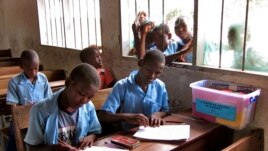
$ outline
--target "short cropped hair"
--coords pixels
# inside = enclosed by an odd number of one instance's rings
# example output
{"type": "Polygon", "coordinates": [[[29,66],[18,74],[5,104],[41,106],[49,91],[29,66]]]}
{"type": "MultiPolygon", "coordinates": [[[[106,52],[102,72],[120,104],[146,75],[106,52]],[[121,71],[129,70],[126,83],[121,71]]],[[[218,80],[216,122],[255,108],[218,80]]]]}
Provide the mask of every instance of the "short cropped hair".
{"type": "Polygon", "coordinates": [[[168,25],[163,23],[159,25],[155,27],[154,26],[153,33],[156,32],[161,32],[165,34],[169,34],[170,33],[170,29],[168,25]]]}
{"type": "Polygon", "coordinates": [[[97,87],[100,87],[100,78],[96,69],[91,65],[85,63],[81,63],[72,70],[68,79],[66,82],[67,87],[68,86],[70,81],[75,81],[73,82],[77,83],[81,82],[84,83],[88,85],[93,85],[97,87]]]}
{"type": "Polygon", "coordinates": [[[20,59],[20,63],[23,64],[25,62],[35,62],[33,61],[39,62],[39,57],[35,50],[29,49],[25,50],[21,53],[20,59]]]}
{"type": "Polygon", "coordinates": [[[174,27],[176,28],[178,26],[183,22],[188,26],[191,27],[193,26],[193,19],[187,16],[181,16],[176,19],[174,27]]]}
{"type": "Polygon", "coordinates": [[[81,62],[85,63],[86,62],[88,57],[94,54],[96,50],[100,50],[102,48],[96,45],[91,45],[88,47],[83,49],[80,53],[80,58],[81,62]]]}
{"type": "Polygon", "coordinates": [[[143,58],[143,61],[146,62],[156,62],[165,63],[165,57],[161,51],[157,50],[150,50],[152,51],[148,51],[143,58]]]}

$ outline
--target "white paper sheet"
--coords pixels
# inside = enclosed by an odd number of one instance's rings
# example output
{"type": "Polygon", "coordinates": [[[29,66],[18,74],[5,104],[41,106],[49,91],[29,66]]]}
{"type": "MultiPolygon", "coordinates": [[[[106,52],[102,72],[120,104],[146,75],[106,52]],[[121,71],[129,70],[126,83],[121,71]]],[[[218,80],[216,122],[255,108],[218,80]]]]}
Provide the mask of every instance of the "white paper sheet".
{"type": "Polygon", "coordinates": [[[154,127],[140,127],[136,133],[135,132],[134,137],[139,138],[153,140],[186,140],[189,138],[190,134],[190,125],[161,125],[163,126],[152,128],[154,127]]]}
{"type": "Polygon", "coordinates": [[[82,151],[129,151],[127,150],[119,149],[106,147],[100,146],[92,146],[88,148],[87,148],[84,150],[79,150],[82,151]]]}

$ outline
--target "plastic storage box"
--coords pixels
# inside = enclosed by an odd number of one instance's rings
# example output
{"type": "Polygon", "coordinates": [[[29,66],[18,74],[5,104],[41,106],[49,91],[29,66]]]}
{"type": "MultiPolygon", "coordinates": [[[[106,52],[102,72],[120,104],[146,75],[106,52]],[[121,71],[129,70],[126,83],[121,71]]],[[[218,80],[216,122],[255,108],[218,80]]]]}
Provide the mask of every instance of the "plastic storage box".
{"type": "Polygon", "coordinates": [[[206,120],[224,125],[234,129],[242,129],[252,120],[254,113],[257,99],[260,94],[261,90],[250,86],[236,84],[225,82],[213,80],[202,80],[189,84],[192,89],[192,100],[193,98],[192,112],[193,116],[201,118],[206,120]]]}

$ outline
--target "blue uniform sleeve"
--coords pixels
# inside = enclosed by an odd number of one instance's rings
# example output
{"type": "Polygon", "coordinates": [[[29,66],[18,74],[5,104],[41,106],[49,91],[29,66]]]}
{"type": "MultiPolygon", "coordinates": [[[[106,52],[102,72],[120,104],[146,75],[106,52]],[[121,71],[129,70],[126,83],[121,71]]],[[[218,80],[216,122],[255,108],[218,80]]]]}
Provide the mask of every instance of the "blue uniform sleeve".
{"type": "Polygon", "coordinates": [[[174,42],[170,43],[166,49],[163,53],[165,56],[171,55],[176,53],[176,52],[181,50],[183,46],[179,41],[174,42]]]}
{"type": "Polygon", "coordinates": [[[122,83],[121,82],[117,82],[113,88],[112,92],[110,94],[107,99],[102,108],[102,110],[108,111],[114,113],[116,113],[117,109],[120,107],[121,103],[123,100],[124,95],[125,91],[125,89],[122,83]]]}
{"type": "Polygon", "coordinates": [[[17,93],[17,89],[15,81],[14,82],[11,78],[11,80],[9,80],[8,87],[7,95],[6,99],[7,103],[15,104],[19,104],[19,97],[17,93]]]}
{"type": "Polygon", "coordinates": [[[25,142],[26,143],[30,145],[39,145],[44,144],[44,133],[43,135],[45,124],[45,120],[42,115],[39,111],[37,106],[34,105],[31,110],[30,115],[30,121],[26,136],[24,140],[25,142]]]}
{"type": "Polygon", "coordinates": [[[165,112],[169,112],[168,96],[168,95],[167,91],[164,85],[163,89],[162,98],[162,106],[161,111],[165,112]]]}
{"type": "Polygon", "coordinates": [[[101,126],[98,119],[96,114],[96,110],[94,108],[92,111],[91,109],[90,116],[89,114],[91,121],[89,121],[89,133],[88,135],[93,133],[94,134],[101,134],[101,126]]]}
{"type": "Polygon", "coordinates": [[[44,99],[49,97],[53,94],[49,83],[46,77],[46,82],[44,90],[44,99]]]}

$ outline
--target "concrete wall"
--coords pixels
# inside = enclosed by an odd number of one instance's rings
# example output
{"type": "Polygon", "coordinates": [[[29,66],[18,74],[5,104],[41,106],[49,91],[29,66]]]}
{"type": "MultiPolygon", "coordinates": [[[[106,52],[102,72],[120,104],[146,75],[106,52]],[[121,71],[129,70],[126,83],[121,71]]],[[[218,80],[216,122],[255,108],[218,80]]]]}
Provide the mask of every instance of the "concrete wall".
{"type": "MultiPolygon", "coordinates": [[[[45,68],[62,68],[70,71],[74,66],[80,62],[78,57],[79,51],[75,50],[51,47],[47,46],[41,46],[39,41],[38,17],[36,1],[34,0],[0,0],[0,21],[4,20],[4,23],[0,22],[0,34],[4,33],[4,39],[7,39],[8,43],[0,41],[0,45],[10,46],[13,51],[13,56],[18,56],[23,49],[30,48],[36,49],[45,68]],[[7,30],[2,31],[3,28],[7,30]]],[[[202,79],[215,79],[251,85],[262,89],[262,93],[259,99],[256,113],[254,121],[251,123],[250,127],[260,127],[268,130],[268,124],[267,111],[268,103],[266,99],[268,98],[268,79],[267,77],[225,72],[216,72],[186,69],[184,68],[166,67],[161,77],[162,80],[166,83],[172,106],[172,111],[176,112],[191,107],[191,90],[189,87],[189,83],[202,79]]],[[[100,0],[101,10],[102,32],[104,64],[112,68],[117,78],[120,79],[128,75],[131,70],[138,68],[136,59],[125,58],[121,56],[120,37],[120,19],[119,0],[113,0],[112,3],[105,0],[100,0]]],[[[268,131],[265,132],[265,144],[268,144],[267,138],[268,136],[268,131]]],[[[245,131],[238,131],[238,133],[242,133],[245,131]]]]}
{"type": "Polygon", "coordinates": [[[20,53],[25,49],[35,49],[39,55],[40,59],[42,63],[46,69],[54,69],[58,68],[65,69],[69,72],[76,64],[80,63],[78,55],[80,51],[69,49],[59,48],[48,46],[41,46],[40,43],[37,4],[36,0],[0,0],[0,16],[0,29],[6,29],[2,35],[2,30],[0,30],[1,38],[3,34],[3,39],[5,39],[5,45],[3,46],[0,38],[0,48],[4,47],[8,47],[12,49],[12,56],[16,57],[20,56],[20,53]],[[1,19],[4,20],[2,23],[1,19]]]}
{"type": "Polygon", "coordinates": [[[7,33],[5,22],[5,21],[4,6],[3,8],[4,4],[4,1],[2,0],[0,0],[0,49],[8,49],[9,47],[9,45],[7,33]]]}

